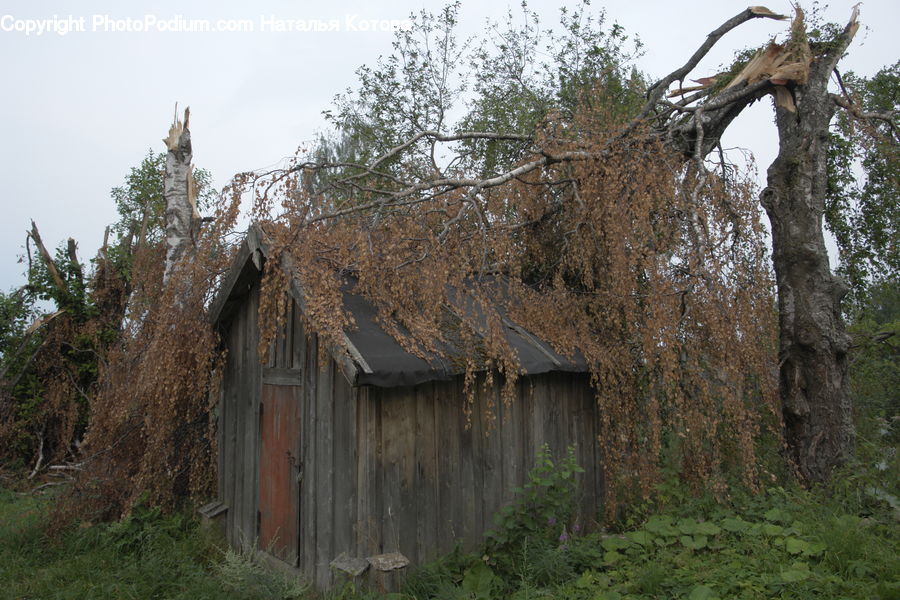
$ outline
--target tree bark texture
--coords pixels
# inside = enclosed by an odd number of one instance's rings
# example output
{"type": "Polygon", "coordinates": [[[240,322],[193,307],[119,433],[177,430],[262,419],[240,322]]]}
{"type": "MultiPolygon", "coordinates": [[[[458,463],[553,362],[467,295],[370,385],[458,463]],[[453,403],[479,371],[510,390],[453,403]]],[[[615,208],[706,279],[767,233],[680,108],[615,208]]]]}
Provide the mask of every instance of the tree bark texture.
{"type": "Polygon", "coordinates": [[[792,86],[796,112],[776,104],[776,121],[780,143],[779,154],[767,172],[767,186],[761,194],[761,201],[771,221],[774,269],[776,274],[779,317],[779,383],[788,453],[804,479],[809,482],[825,482],[834,467],[845,462],[853,446],[852,416],[847,377],[849,339],[842,321],[840,304],[848,289],[842,280],[831,273],[822,227],[827,180],[826,165],[829,125],[835,108],[827,89],[828,81],[843,48],[818,56],[813,60],[807,84],[792,86]]]}
{"type": "Polygon", "coordinates": [[[163,140],[168,147],[164,179],[164,195],[166,202],[165,222],[166,226],[166,261],[163,282],[167,285],[173,271],[179,262],[183,260],[194,251],[194,229],[198,222],[193,196],[192,151],[191,139],[189,129],[189,109],[186,108],[183,123],[176,119],[169,131],[169,135],[163,140]]]}

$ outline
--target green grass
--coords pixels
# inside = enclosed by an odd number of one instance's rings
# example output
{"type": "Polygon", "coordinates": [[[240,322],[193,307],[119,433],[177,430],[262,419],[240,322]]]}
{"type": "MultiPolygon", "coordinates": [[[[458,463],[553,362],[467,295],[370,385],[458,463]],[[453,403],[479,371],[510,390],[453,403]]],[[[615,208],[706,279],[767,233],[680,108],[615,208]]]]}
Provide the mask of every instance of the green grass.
{"type": "Polygon", "coordinates": [[[246,599],[301,598],[305,590],[261,569],[241,556],[223,551],[215,536],[200,529],[195,521],[182,515],[165,516],[154,510],[139,509],[130,517],[118,523],[76,526],[53,538],[47,536],[46,527],[50,499],[19,495],[7,490],[0,490],[0,598],[37,600],[64,599],[173,599],[196,600],[229,598],[246,599]]]}
{"type": "Polygon", "coordinates": [[[617,533],[593,533],[580,536],[570,535],[563,545],[548,537],[531,539],[506,556],[476,555],[456,557],[428,567],[410,579],[405,598],[478,599],[482,600],[555,598],[574,600],[606,600],[667,598],[708,599],[900,599],[900,538],[896,516],[889,506],[867,502],[860,514],[850,514],[846,501],[824,493],[775,488],[760,496],[738,499],[726,507],[707,500],[687,499],[671,508],[642,516],[637,524],[617,533]]]}
{"type": "MultiPolygon", "coordinates": [[[[670,483],[659,491],[666,508],[639,507],[616,531],[583,533],[569,524],[562,538],[558,521],[543,529],[521,528],[515,519],[517,510],[534,510],[534,502],[521,504],[499,521],[509,535],[494,535],[477,554],[454,553],[409,575],[404,590],[389,596],[394,600],[531,600],[552,598],[565,600],[724,599],[900,599],[900,534],[896,512],[887,500],[869,492],[876,483],[886,494],[897,495],[897,482],[880,474],[865,476],[847,470],[828,491],[773,488],[761,495],[736,497],[726,504],[691,495],[678,484],[670,483]]],[[[223,549],[221,541],[184,515],[162,515],[153,509],[141,509],[120,523],[75,526],[54,539],[45,534],[50,499],[0,491],[0,599],[132,599],[310,599],[316,597],[306,587],[269,572],[241,555],[223,549]]],[[[387,598],[348,587],[324,595],[329,600],[353,600],[387,598]]],[[[539,478],[534,498],[544,497],[541,489],[554,482],[539,478]]]]}

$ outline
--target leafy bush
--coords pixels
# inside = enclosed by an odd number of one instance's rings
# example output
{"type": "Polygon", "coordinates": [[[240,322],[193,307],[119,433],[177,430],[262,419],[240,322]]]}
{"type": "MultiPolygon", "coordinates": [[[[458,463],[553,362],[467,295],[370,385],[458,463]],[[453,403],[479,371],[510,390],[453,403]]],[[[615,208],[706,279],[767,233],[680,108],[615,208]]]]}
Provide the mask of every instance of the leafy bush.
{"type": "Polygon", "coordinates": [[[569,536],[576,505],[577,491],[576,474],[585,471],[576,462],[574,447],[569,447],[566,456],[558,465],[554,463],[552,453],[545,443],[537,454],[536,466],[529,472],[527,482],[523,488],[515,488],[516,500],[499,511],[495,517],[495,528],[486,534],[488,552],[494,553],[515,551],[528,541],[544,540],[565,543],[569,536]]]}

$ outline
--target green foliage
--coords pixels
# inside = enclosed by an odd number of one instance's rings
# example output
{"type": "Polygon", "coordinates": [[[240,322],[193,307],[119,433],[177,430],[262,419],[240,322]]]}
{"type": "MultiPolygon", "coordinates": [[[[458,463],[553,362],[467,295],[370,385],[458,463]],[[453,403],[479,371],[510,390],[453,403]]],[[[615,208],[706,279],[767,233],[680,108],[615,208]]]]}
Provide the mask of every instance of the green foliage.
{"type": "Polygon", "coordinates": [[[450,577],[442,593],[422,594],[406,589],[414,598],[549,598],[594,600],[598,598],[721,598],[893,598],[899,588],[900,542],[895,519],[884,504],[866,518],[844,512],[848,499],[823,493],[775,488],[765,495],[737,498],[729,505],[713,505],[701,502],[656,512],[640,526],[619,534],[594,533],[572,537],[565,551],[538,543],[521,546],[528,556],[517,562],[518,571],[496,579],[503,571],[484,563],[466,569],[457,595],[445,591],[454,587],[450,577]],[[560,553],[571,555],[579,552],[592,558],[584,564],[559,559],[560,553]],[[550,564],[555,571],[555,578],[540,572],[550,564]]]}
{"type": "MultiPolygon", "coordinates": [[[[900,155],[896,130],[891,124],[876,119],[862,120],[843,110],[837,118],[831,134],[828,161],[829,177],[825,216],[827,226],[837,241],[841,259],[839,271],[847,280],[851,289],[847,305],[850,310],[859,309],[866,301],[872,287],[886,284],[896,286],[900,278],[900,252],[897,241],[900,230],[900,207],[898,203],[898,184],[900,180],[900,155]],[[860,171],[864,177],[858,181],[860,171]]],[[[882,69],[869,79],[848,72],[844,77],[844,83],[851,92],[850,100],[860,112],[896,115],[900,107],[900,61],[882,69]]]]}
{"type": "MultiPolygon", "coordinates": [[[[454,552],[443,559],[412,572],[401,592],[384,595],[349,584],[323,595],[330,600],[519,600],[545,598],[571,600],[680,598],[697,599],[894,599],[900,594],[900,517],[886,498],[872,497],[860,501],[861,483],[891,487],[884,472],[873,469],[852,480],[850,471],[836,474],[833,488],[822,490],[772,488],[760,495],[735,494],[727,504],[694,495],[687,487],[676,493],[677,482],[668,482],[668,496],[679,500],[652,512],[620,533],[585,532],[572,527],[564,542],[504,519],[505,530],[522,534],[520,543],[499,549],[491,537],[477,553],[454,552]]],[[[112,597],[277,599],[318,597],[300,583],[270,572],[254,560],[252,555],[218,550],[215,538],[181,513],[166,515],[141,503],[120,523],[75,525],[53,539],[46,535],[47,500],[0,490],[0,598],[39,597],[81,598],[112,597]]],[[[570,477],[553,475],[552,470],[575,472],[570,456],[556,464],[546,449],[514,505],[524,510],[526,497],[547,514],[567,515],[566,510],[554,513],[551,507],[570,506],[576,496],[570,477]]],[[[531,512],[516,512],[526,522],[531,512]]]]}
{"type": "MultiPolygon", "coordinates": [[[[487,536],[484,549],[473,555],[454,554],[412,575],[402,597],[451,599],[552,598],[577,600],[675,598],[703,599],[748,598],[845,599],[895,598],[900,588],[900,537],[896,513],[889,499],[872,497],[859,501],[865,486],[891,487],[883,471],[858,467],[860,481],[854,480],[850,471],[839,473],[831,490],[773,489],[758,495],[738,493],[724,505],[709,496],[699,496],[673,479],[661,487],[669,502],[661,508],[647,509],[646,516],[620,533],[571,531],[563,544],[536,526],[534,507],[543,505],[539,499],[554,497],[546,506],[567,506],[562,497],[576,498],[568,477],[552,475],[552,460],[545,447],[527,485],[499,522],[517,543],[497,546],[497,530],[487,536]]],[[[560,473],[573,468],[570,457],[555,469],[560,473]]]]}
{"type": "Polygon", "coordinates": [[[577,491],[576,474],[585,471],[576,463],[574,447],[569,447],[566,457],[556,464],[548,445],[544,444],[536,456],[536,466],[529,472],[527,481],[523,488],[516,488],[516,500],[499,511],[495,517],[495,528],[486,534],[488,542],[487,551],[491,554],[516,552],[529,541],[544,540],[564,544],[568,538],[576,506],[577,491]]]}
{"type": "Polygon", "coordinates": [[[309,597],[309,587],[303,583],[269,571],[253,561],[250,555],[222,549],[222,541],[212,532],[201,529],[196,521],[182,513],[162,514],[159,510],[140,505],[125,519],[111,524],[80,523],[52,537],[46,532],[49,498],[22,496],[0,488],[0,599],[37,598],[93,599],[100,598],[144,598],[198,600],[227,598],[237,600],[288,600],[309,597]]]}
{"type": "MultiPolygon", "coordinates": [[[[574,134],[576,130],[563,124],[574,122],[578,112],[588,107],[613,120],[633,114],[641,104],[646,85],[642,77],[629,65],[640,51],[640,43],[636,41],[631,46],[623,28],[617,24],[606,27],[606,12],[591,8],[589,1],[584,0],[571,9],[561,8],[558,29],[545,29],[536,12],[529,11],[525,1],[521,6],[521,16],[509,12],[503,25],[492,24],[486,39],[475,45],[470,58],[470,77],[474,82],[474,95],[459,126],[460,130],[528,133],[545,128],[549,134],[559,138],[574,134]]],[[[470,168],[485,175],[509,168],[522,157],[521,143],[501,140],[473,140],[465,143],[462,149],[470,168]]]]}
{"type": "MultiPolygon", "coordinates": [[[[900,413],[900,400],[896,392],[900,387],[900,288],[890,282],[870,287],[867,304],[860,308],[853,323],[847,328],[855,340],[851,355],[852,362],[850,369],[851,391],[857,413],[867,418],[858,419],[859,434],[864,440],[873,434],[871,426],[879,421],[878,428],[890,425],[900,413]]],[[[895,431],[894,444],[900,439],[895,431]]]]}
{"type": "MultiPolygon", "coordinates": [[[[423,131],[437,131],[445,134],[462,131],[486,131],[529,135],[553,122],[553,135],[565,136],[566,127],[585,106],[602,106],[614,115],[630,114],[642,101],[646,82],[629,64],[640,50],[640,43],[631,41],[618,23],[607,27],[604,12],[591,8],[589,0],[583,0],[573,9],[561,9],[559,27],[548,29],[523,1],[520,14],[509,12],[503,24],[491,23],[481,37],[459,40],[456,31],[459,2],[451,2],[435,14],[424,10],[411,17],[412,29],[398,32],[390,55],[357,69],[358,87],[335,97],[334,108],[324,113],[336,131],[322,137],[310,154],[320,164],[347,164],[328,175],[318,172],[312,178],[316,187],[362,170],[345,163],[365,164],[423,131]]],[[[379,165],[379,170],[409,179],[426,179],[438,171],[493,173],[506,168],[522,157],[525,146],[521,141],[475,140],[462,143],[454,160],[447,162],[445,152],[424,141],[414,145],[402,163],[398,156],[379,165]]],[[[345,202],[356,193],[350,188],[342,190],[345,202]]]]}
{"type": "MultiPolygon", "coordinates": [[[[392,53],[386,57],[379,57],[374,66],[363,65],[357,70],[358,88],[334,97],[334,109],[323,113],[337,130],[334,138],[323,136],[314,152],[320,161],[365,164],[408,139],[420,131],[430,130],[444,132],[448,130],[450,114],[465,87],[460,68],[464,61],[467,42],[460,43],[455,35],[459,2],[447,4],[438,14],[423,10],[417,15],[410,15],[411,29],[397,31],[392,53]]],[[[397,160],[382,165],[381,170],[388,172],[418,173],[422,176],[435,166],[425,144],[419,144],[413,160],[400,165],[397,160]]]]}
{"type": "Polygon", "coordinates": [[[297,580],[269,570],[254,559],[252,552],[241,553],[229,548],[225,551],[224,558],[217,568],[223,587],[227,592],[229,598],[241,599],[290,600],[308,597],[309,585],[297,580]]]}
{"type": "MultiPolygon", "coordinates": [[[[118,242],[112,246],[109,253],[110,259],[130,278],[133,245],[140,243],[152,246],[162,241],[165,225],[165,212],[164,181],[166,153],[149,150],[139,165],[131,168],[122,185],[112,188],[110,194],[120,218],[111,228],[117,236],[118,242]]],[[[196,198],[198,209],[201,213],[212,205],[217,193],[211,188],[212,176],[206,169],[195,168],[193,174],[196,185],[196,198]]]]}

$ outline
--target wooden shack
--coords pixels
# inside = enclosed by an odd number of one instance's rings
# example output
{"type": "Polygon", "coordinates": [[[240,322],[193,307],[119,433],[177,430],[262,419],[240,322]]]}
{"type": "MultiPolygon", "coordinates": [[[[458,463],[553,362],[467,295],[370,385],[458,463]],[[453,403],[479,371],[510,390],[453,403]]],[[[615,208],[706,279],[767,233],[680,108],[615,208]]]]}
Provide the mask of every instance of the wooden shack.
{"type": "Polygon", "coordinates": [[[470,420],[464,413],[463,376],[439,361],[428,362],[410,354],[377,325],[375,309],[362,298],[348,293],[344,300],[358,327],[346,333],[347,351],[333,352],[302,324],[303,297],[298,282],[291,282],[291,299],[286,320],[266,364],[260,364],[257,351],[261,268],[268,252],[259,229],[251,228],[210,310],[228,352],[218,412],[218,489],[228,541],[236,547],[256,548],[284,566],[295,568],[319,589],[329,588],[340,576],[331,564],[337,558],[365,568],[368,557],[399,552],[415,566],[436,558],[460,544],[465,548],[476,548],[499,508],[513,499],[513,488],[522,485],[540,447],[546,442],[558,457],[572,444],[583,467],[581,505],[586,518],[596,517],[602,484],[596,440],[598,428],[597,404],[583,360],[567,359],[518,325],[508,322],[507,333],[527,375],[520,379],[517,400],[505,407],[497,386],[487,386],[481,376],[470,420]],[[495,407],[493,424],[484,416],[489,403],[495,407]]]}

